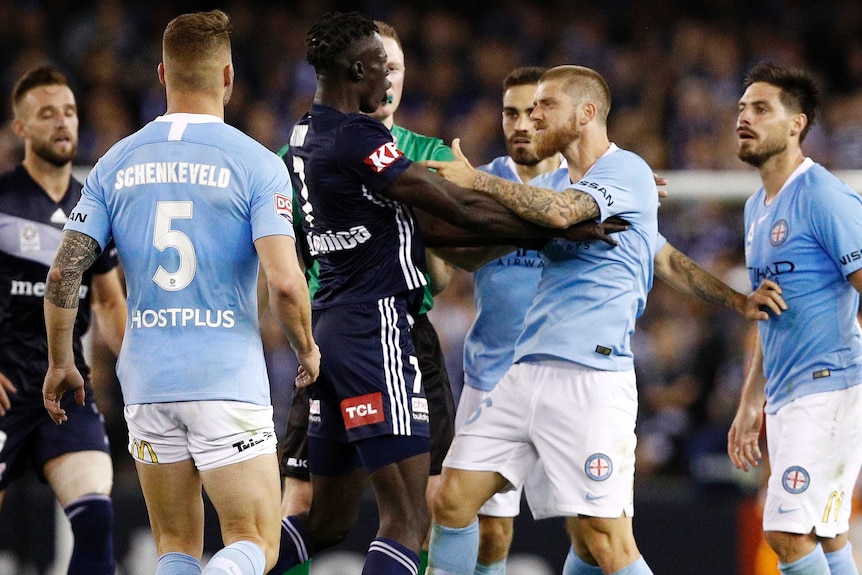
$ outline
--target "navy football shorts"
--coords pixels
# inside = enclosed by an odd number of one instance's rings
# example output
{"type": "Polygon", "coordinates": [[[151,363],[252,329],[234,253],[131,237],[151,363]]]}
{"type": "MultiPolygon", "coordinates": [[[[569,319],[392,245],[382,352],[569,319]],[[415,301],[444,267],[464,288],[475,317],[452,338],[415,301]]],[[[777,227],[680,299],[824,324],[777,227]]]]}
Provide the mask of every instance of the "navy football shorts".
{"type": "Polygon", "coordinates": [[[48,415],[41,403],[29,402],[25,405],[17,405],[13,399],[12,409],[0,419],[0,490],[4,489],[15,479],[24,474],[29,464],[33,467],[41,481],[46,481],[42,470],[48,461],[66,453],[95,450],[110,453],[109,444],[103,417],[96,406],[92,387],[88,381],[85,387],[85,405],[76,405],[73,393],[66,393],[60,402],[69,419],[61,425],[56,425],[48,415]]]}
{"type": "Polygon", "coordinates": [[[375,302],[338,306],[313,311],[314,334],[322,356],[320,378],[310,387],[309,436],[338,442],[351,443],[378,436],[392,435],[413,438],[427,450],[429,431],[429,409],[417,367],[418,361],[410,334],[406,301],[399,297],[388,297],[375,302]]]}

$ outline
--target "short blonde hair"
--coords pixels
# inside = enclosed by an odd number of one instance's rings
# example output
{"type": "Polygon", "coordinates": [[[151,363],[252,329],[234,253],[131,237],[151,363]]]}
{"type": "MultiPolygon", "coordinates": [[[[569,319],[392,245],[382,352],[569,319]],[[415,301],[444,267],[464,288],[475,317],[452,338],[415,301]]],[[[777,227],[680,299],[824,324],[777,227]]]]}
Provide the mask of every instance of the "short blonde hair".
{"type": "Polygon", "coordinates": [[[214,74],[230,61],[231,48],[230,39],[230,20],[227,14],[219,9],[210,11],[183,14],[170,21],[164,32],[162,46],[166,77],[170,77],[172,82],[185,89],[199,89],[211,87],[215,82],[222,83],[222,78],[214,74]]]}
{"type": "Polygon", "coordinates": [[[576,100],[584,102],[589,101],[596,106],[598,119],[604,124],[606,124],[611,105],[611,97],[608,85],[602,76],[594,70],[583,66],[565,65],[548,69],[542,76],[539,83],[550,80],[561,81],[563,90],[576,100]]]}

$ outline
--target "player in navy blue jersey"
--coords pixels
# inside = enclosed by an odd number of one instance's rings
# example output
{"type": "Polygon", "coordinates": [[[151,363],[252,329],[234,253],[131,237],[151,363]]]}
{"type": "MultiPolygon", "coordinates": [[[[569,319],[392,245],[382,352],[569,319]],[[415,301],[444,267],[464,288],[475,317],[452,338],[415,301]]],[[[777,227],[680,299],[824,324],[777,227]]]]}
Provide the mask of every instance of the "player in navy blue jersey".
{"type": "Polygon", "coordinates": [[[18,80],[12,92],[14,132],[24,140],[24,162],[0,177],[0,504],[7,486],[31,466],[51,487],[71,521],[74,541],[68,574],[105,574],[114,572],[111,489],[113,474],[104,422],[95,403],[81,339],[95,316],[101,334],[115,354],[119,352],[124,330],[126,309],[114,248],[106,249],[84,276],[77,294],[78,312],[75,317],[72,338],[75,365],[84,377],[87,395],[86,404],[78,407],[70,396],[62,404],[75,420],[70,426],[58,427],[46,417],[42,403],[42,382],[48,368],[47,345],[42,299],[49,267],[59,244],[63,227],[81,195],[81,184],[70,175],[78,141],[78,118],[75,98],[63,74],[54,67],[44,66],[29,71],[18,80]]]}
{"type": "Polygon", "coordinates": [[[310,554],[341,541],[355,522],[365,476],[369,477],[378,503],[380,527],[366,559],[364,574],[416,573],[419,549],[429,521],[424,496],[428,473],[428,408],[408,331],[411,318],[418,310],[424,284],[424,238],[461,240],[450,236],[456,229],[473,228],[467,235],[500,241],[528,238],[545,240],[555,232],[523,221],[496,201],[450,183],[404,157],[390,133],[380,122],[367,116],[381,104],[388,88],[386,54],[374,24],[356,13],[329,14],[309,31],[307,60],[315,67],[318,84],[312,109],[293,129],[286,159],[300,203],[299,215],[310,251],[320,265],[319,282],[313,305],[315,336],[322,349],[321,379],[310,389],[309,460],[314,495],[309,513],[286,518],[279,565],[286,567],[306,560],[310,554]],[[411,205],[431,214],[419,230],[411,205]]]}
{"type": "Polygon", "coordinates": [[[204,574],[261,575],[274,565],[278,553],[280,489],[271,399],[258,321],[258,270],[265,271],[269,307],[299,359],[298,385],[316,380],[320,356],[312,335],[308,290],[295,253],[290,182],[283,162],[257,142],[224,122],[224,108],[232,92],[234,75],[228,15],[216,10],[176,16],[165,28],[158,77],[166,92],[167,112],[112,147],[88,175],[81,198],[67,225],[45,289],[45,312],[48,335],[49,368],[43,385],[44,406],[56,423],[74,422],[75,416],[57,404],[66,391],[83,400],[79,374],[69,360],[69,318],[74,314],[81,273],[112,238],[122,258],[128,290],[128,325],[117,368],[125,405],[124,412],[129,431],[129,451],[135,462],[159,556],[157,575],[204,574]],[[204,489],[218,513],[224,547],[201,569],[204,535],[204,489]]]}
{"type": "Polygon", "coordinates": [[[852,495],[862,461],[862,334],[857,318],[862,288],[862,258],[858,257],[862,241],[862,198],[823,167],[804,155],[800,146],[816,119],[820,95],[813,79],[804,71],[763,63],[749,70],[738,106],[737,132],[739,158],[757,169],[763,185],[745,202],[745,259],[752,286],[768,277],[781,285],[789,310],[760,324],[754,356],[741,393],[741,400],[728,436],[728,454],[736,467],[746,470],[760,461],[759,437],[765,419],[770,470],[763,519],[766,540],[779,557],[779,570],[785,575],[857,575],[848,534],[852,495]]]}

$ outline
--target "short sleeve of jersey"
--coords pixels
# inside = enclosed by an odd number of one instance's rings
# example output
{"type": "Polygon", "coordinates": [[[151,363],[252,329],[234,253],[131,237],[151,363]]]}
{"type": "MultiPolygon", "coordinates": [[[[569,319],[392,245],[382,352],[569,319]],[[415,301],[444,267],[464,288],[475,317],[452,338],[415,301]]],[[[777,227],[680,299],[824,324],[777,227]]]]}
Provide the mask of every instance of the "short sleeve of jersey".
{"type": "Polygon", "coordinates": [[[811,220],[815,235],[826,253],[830,255],[845,278],[862,267],[862,234],[862,198],[852,190],[837,186],[837,181],[835,186],[822,186],[815,194],[810,194],[811,220]]]}
{"type": "Polygon", "coordinates": [[[266,155],[265,162],[262,158],[258,169],[248,177],[252,178],[251,201],[252,240],[256,240],[262,237],[273,235],[285,235],[295,238],[295,233],[293,227],[293,191],[285,164],[277,155],[266,155]]]}
{"type": "Polygon", "coordinates": [[[436,161],[453,161],[455,158],[452,149],[445,145],[441,139],[436,142],[438,145],[434,149],[431,155],[430,159],[436,161]]]}
{"type": "Polygon", "coordinates": [[[91,270],[96,274],[104,274],[115,268],[119,262],[117,251],[113,241],[109,241],[107,246],[92,265],[91,270]]]}
{"type": "Polygon", "coordinates": [[[656,242],[656,248],[655,252],[657,253],[668,243],[666,237],[661,234],[660,231],[657,235],[656,242]]]}
{"type": "Polygon", "coordinates": [[[619,150],[605,157],[605,162],[598,162],[577,182],[568,186],[593,196],[600,210],[600,222],[611,216],[641,212],[644,205],[640,199],[642,194],[658,194],[651,171],[645,162],[634,154],[619,150]]]}
{"type": "Polygon", "coordinates": [[[101,185],[101,174],[103,163],[99,160],[86,179],[81,198],[69,217],[63,230],[72,230],[88,235],[97,241],[103,252],[105,251],[111,238],[111,231],[110,220],[104,195],[101,185]]]}
{"type": "Polygon", "coordinates": [[[344,122],[340,128],[336,141],[336,148],[339,154],[339,160],[343,170],[355,172],[367,189],[374,193],[378,194],[390,186],[412,163],[398,148],[389,130],[377,120],[360,114],[356,114],[344,122]]]}

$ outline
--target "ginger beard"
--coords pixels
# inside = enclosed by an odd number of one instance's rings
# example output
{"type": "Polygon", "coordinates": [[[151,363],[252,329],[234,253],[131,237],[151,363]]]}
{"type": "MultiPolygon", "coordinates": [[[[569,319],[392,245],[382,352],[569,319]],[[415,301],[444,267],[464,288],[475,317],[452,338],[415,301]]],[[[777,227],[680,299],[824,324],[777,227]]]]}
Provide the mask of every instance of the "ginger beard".
{"type": "Polygon", "coordinates": [[[34,137],[31,141],[32,150],[36,155],[52,165],[58,167],[62,167],[74,160],[76,155],[78,146],[77,139],[74,134],[66,130],[59,132],[48,139],[38,139],[34,137]]]}
{"type": "Polygon", "coordinates": [[[556,128],[552,128],[546,125],[542,128],[538,129],[534,138],[534,152],[538,159],[542,160],[564,151],[567,147],[578,139],[580,135],[580,131],[574,109],[567,120],[561,127],[556,128]]]}

